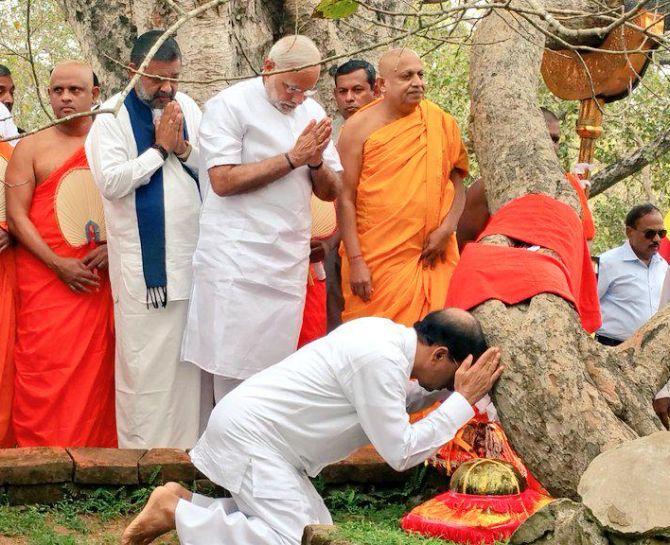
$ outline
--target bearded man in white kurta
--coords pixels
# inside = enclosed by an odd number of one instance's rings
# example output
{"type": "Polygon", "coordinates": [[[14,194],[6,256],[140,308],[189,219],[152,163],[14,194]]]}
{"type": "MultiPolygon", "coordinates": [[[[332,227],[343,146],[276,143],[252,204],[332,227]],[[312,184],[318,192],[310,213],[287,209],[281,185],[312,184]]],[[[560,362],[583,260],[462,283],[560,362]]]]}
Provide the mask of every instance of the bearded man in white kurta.
{"type": "MultiPolygon", "coordinates": [[[[103,196],[116,329],[116,416],[119,448],[192,447],[199,436],[200,368],[180,361],[180,348],[185,324],[192,277],[191,261],[197,240],[200,199],[197,175],[199,161],[198,134],[201,112],[193,100],[178,91],[175,81],[143,76],[125,100],[118,115],[102,114],[97,116],[86,143],[86,151],[91,170],[103,196]]],[[[179,77],[182,63],[179,47],[174,39],[167,39],[145,69],[145,73],[175,79],[179,77]]],[[[131,67],[137,69],[163,31],[149,31],[138,38],[131,53],[131,67]]],[[[122,97],[115,95],[102,108],[113,108],[122,97]]]]}
{"type": "Polygon", "coordinates": [[[193,259],[194,277],[182,357],[214,375],[210,401],[217,401],[243,380],[284,358],[296,350],[305,298],[310,244],[311,221],[310,202],[312,193],[323,200],[333,201],[339,190],[339,159],[330,138],[332,126],[322,107],[311,98],[320,73],[320,53],[312,41],[301,35],[281,39],[272,48],[264,65],[264,73],[312,64],[317,65],[305,69],[258,77],[227,88],[206,104],[200,131],[201,161],[201,187],[206,187],[197,248],[193,259]]]}
{"type": "Polygon", "coordinates": [[[202,437],[190,454],[194,464],[213,481],[229,490],[233,498],[215,500],[191,493],[174,482],[155,490],[142,514],[128,527],[121,540],[124,545],[143,545],[176,526],[181,545],[299,545],[306,524],[331,524],[329,512],[308,478],[316,476],[324,466],[339,461],[369,441],[392,467],[400,472],[424,461],[446,442],[475,414],[471,406],[489,391],[501,372],[498,348],[487,349],[479,323],[466,311],[451,309],[431,313],[411,328],[377,317],[352,320],[325,337],[312,342],[283,361],[255,375],[234,390],[217,405],[202,437]],[[418,410],[446,397],[446,401],[422,420],[410,425],[407,409],[418,410]]]}

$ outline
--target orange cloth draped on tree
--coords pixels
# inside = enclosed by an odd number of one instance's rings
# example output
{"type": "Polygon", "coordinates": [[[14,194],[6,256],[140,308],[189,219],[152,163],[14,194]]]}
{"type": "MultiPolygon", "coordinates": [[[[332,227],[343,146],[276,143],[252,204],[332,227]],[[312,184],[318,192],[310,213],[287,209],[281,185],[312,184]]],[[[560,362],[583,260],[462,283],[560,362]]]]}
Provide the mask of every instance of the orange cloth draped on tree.
{"type": "MultiPolygon", "coordinates": [[[[107,271],[99,271],[100,290],[86,294],[73,293],[45,264],[24,248],[19,247],[16,253],[16,265],[20,273],[18,279],[19,302],[15,358],[16,374],[13,419],[18,446],[80,446],[117,447],[115,416],[114,383],[114,344],[113,307],[107,271]]],[[[66,241],[58,226],[55,209],[56,190],[63,177],[72,170],[88,168],[83,146],[34,190],[29,217],[44,240],[58,256],[82,259],[90,250],[89,244],[74,248],[66,241]]]]}
{"type": "Polygon", "coordinates": [[[431,311],[443,308],[451,276],[459,257],[455,233],[448,240],[445,263],[438,260],[433,269],[424,269],[420,256],[428,236],[441,224],[451,207],[454,196],[454,186],[449,178],[453,169],[468,174],[468,159],[456,121],[432,102],[423,100],[414,112],[375,131],[364,144],[363,158],[356,199],[356,221],[362,256],[371,272],[373,293],[370,301],[366,302],[352,294],[349,281],[350,269],[346,254],[342,262],[342,286],[345,303],[343,321],[366,316],[386,317],[409,326],[431,311]]]}
{"type": "MultiPolygon", "coordinates": [[[[0,448],[14,447],[15,441],[11,423],[11,413],[14,385],[14,351],[16,307],[16,276],[14,254],[13,247],[0,252],[0,448]]],[[[13,148],[6,142],[0,142],[0,157],[5,161],[9,161],[13,148]]],[[[7,230],[7,223],[0,217],[0,229],[7,230]]],[[[0,179],[0,184],[4,184],[4,175],[0,179]]],[[[0,192],[0,199],[4,199],[4,192],[0,192]]]]}
{"type": "Polygon", "coordinates": [[[553,293],[573,303],[579,313],[584,330],[591,333],[599,328],[601,321],[596,279],[583,230],[582,222],[573,209],[559,201],[544,195],[532,194],[513,200],[493,215],[478,240],[494,234],[502,234],[530,245],[537,245],[554,251],[561,259],[519,247],[508,247],[469,243],[464,250],[462,259],[454,275],[454,288],[450,290],[445,304],[469,310],[490,299],[496,299],[512,305],[542,293],[553,293]]]}

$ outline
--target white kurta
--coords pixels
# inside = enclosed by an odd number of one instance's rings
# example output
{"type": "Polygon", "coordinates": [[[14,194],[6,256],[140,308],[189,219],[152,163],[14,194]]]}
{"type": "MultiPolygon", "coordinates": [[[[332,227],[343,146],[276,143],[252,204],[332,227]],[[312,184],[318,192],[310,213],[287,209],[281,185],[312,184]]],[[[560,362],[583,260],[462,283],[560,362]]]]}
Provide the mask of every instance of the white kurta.
{"type": "MultiPolygon", "coordinates": [[[[95,180],[102,193],[107,233],[110,276],[114,301],[116,329],[116,361],[115,372],[118,439],[120,448],[192,447],[199,435],[200,369],[180,361],[180,349],[192,279],[191,261],[197,240],[200,197],[196,183],[184,170],[178,159],[172,153],[165,162],[157,150],[149,149],[138,157],[128,112],[124,105],[116,118],[110,114],[98,114],[86,141],[86,154],[95,180]],[[135,203],[135,189],[148,183],[152,174],[163,166],[167,285],[168,303],[166,308],[147,308],[145,285],[135,203]]],[[[196,173],[199,166],[198,132],[201,113],[195,102],[182,92],[175,96],[182,110],[193,149],[186,163],[196,173]]],[[[103,104],[103,108],[113,107],[119,99],[117,94],[103,104]]]]}
{"type": "MultiPolygon", "coordinates": [[[[9,138],[16,136],[19,134],[11,113],[7,107],[2,103],[0,103],[0,139],[9,138]]],[[[8,142],[14,147],[20,140],[16,139],[8,142]]]]}
{"type": "Polygon", "coordinates": [[[180,501],[176,513],[176,523],[181,542],[188,545],[299,544],[305,524],[330,522],[325,507],[307,478],[315,476],[327,465],[343,459],[361,446],[372,443],[380,454],[394,469],[401,471],[421,463],[448,441],[475,413],[461,394],[453,394],[437,409],[415,424],[410,424],[407,412],[422,409],[448,394],[444,392],[428,393],[410,380],[418,340],[414,330],[381,318],[362,318],[342,325],[326,337],[313,342],[279,363],[250,378],[223,399],[214,410],[204,434],[190,454],[195,465],[213,481],[229,490],[233,500],[208,502],[197,496],[193,503],[180,501]]]}
{"type": "MultiPolygon", "coordinates": [[[[193,260],[194,280],[182,357],[213,374],[243,380],[286,357],[296,349],[302,319],[307,277],[311,223],[310,204],[312,189],[308,168],[301,167],[262,188],[239,195],[219,197],[211,189],[207,169],[222,165],[258,162],[291,150],[301,132],[312,119],[319,120],[326,116],[323,108],[310,98],[289,114],[282,113],[269,103],[261,77],[228,87],[206,104],[200,131],[201,161],[200,175],[205,194],[200,222],[200,235],[193,260]]],[[[336,172],[342,169],[332,141],[324,153],[324,162],[336,172]]]]}

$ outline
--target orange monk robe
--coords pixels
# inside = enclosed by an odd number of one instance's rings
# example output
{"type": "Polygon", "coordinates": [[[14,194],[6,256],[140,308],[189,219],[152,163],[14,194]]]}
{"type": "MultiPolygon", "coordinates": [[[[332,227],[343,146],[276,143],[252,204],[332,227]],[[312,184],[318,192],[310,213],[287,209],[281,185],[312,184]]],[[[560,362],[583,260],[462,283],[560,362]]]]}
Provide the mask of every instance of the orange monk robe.
{"type": "MultiPolygon", "coordinates": [[[[74,446],[113,447],[117,445],[115,420],[113,303],[107,271],[99,271],[100,290],[86,294],[73,293],[48,267],[25,248],[19,247],[16,253],[18,276],[19,303],[15,357],[16,374],[13,419],[18,446],[74,446]]],[[[70,170],[88,168],[83,147],[35,188],[29,215],[40,235],[58,256],[82,259],[90,250],[89,244],[73,248],[65,239],[59,228],[55,211],[55,197],[59,183],[70,170]]]]}
{"type": "MultiPolygon", "coordinates": [[[[0,448],[14,447],[15,441],[11,424],[11,413],[14,385],[14,351],[16,307],[17,298],[16,293],[16,275],[13,247],[0,252],[0,448]]],[[[13,148],[6,142],[0,142],[0,155],[3,161],[9,161],[13,148]]],[[[4,218],[0,217],[0,229],[7,231],[7,224],[4,218]]],[[[0,178],[0,184],[4,184],[4,174],[0,178]]],[[[0,190],[0,199],[4,199],[4,192],[0,190]]]]}
{"type": "Polygon", "coordinates": [[[443,308],[451,276],[459,258],[456,236],[452,234],[446,246],[446,262],[438,261],[433,269],[423,267],[420,257],[427,238],[442,222],[451,208],[455,191],[449,175],[455,170],[466,176],[468,169],[468,157],[455,119],[425,99],[414,112],[375,131],[364,143],[363,158],[356,199],[356,221],[362,256],[371,272],[373,293],[370,301],[366,302],[352,294],[349,280],[350,270],[345,251],[342,263],[342,284],[345,303],[343,322],[365,316],[385,317],[409,326],[431,311],[443,308]]]}

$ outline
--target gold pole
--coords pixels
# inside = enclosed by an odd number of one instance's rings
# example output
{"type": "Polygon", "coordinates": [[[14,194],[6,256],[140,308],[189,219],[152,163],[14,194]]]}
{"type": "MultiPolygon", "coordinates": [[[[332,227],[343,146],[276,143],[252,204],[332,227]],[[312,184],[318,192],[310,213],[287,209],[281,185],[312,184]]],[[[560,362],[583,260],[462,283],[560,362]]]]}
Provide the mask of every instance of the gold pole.
{"type": "MultiPolygon", "coordinates": [[[[602,134],[603,130],[602,125],[604,100],[599,98],[589,98],[581,101],[579,117],[576,126],[576,131],[581,139],[579,158],[579,163],[590,163],[594,160],[595,142],[602,134]]],[[[586,171],[584,175],[587,180],[590,175],[590,172],[586,171]]]]}

